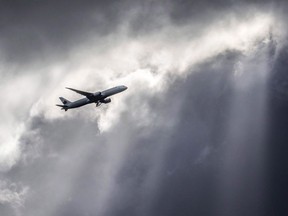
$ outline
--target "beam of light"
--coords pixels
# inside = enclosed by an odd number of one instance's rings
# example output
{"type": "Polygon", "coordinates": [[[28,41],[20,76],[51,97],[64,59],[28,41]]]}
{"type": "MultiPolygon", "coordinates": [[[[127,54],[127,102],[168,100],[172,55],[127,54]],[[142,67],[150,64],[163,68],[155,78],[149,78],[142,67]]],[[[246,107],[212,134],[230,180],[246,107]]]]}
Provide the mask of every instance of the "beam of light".
{"type": "Polygon", "coordinates": [[[263,214],[263,208],[265,201],[265,188],[267,181],[265,169],[267,169],[266,158],[266,150],[268,115],[267,103],[268,85],[270,66],[273,58],[270,54],[270,50],[273,45],[273,40],[267,44],[263,43],[258,43],[258,48],[243,58],[235,65],[234,78],[232,81],[234,88],[234,93],[231,98],[230,111],[227,124],[226,133],[226,139],[223,145],[223,163],[220,168],[221,172],[219,179],[220,184],[219,193],[219,206],[218,213],[221,215],[246,214],[248,209],[249,214],[258,215],[263,214]]]}

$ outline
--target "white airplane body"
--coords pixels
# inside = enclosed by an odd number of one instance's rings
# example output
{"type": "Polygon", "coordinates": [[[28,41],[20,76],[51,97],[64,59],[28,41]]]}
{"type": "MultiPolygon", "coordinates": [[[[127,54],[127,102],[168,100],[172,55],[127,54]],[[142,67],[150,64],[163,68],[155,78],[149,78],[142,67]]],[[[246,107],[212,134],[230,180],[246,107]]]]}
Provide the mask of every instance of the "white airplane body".
{"type": "Polygon", "coordinates": [[[108,97],[126,90],[127,88],[126,86],[122,85],[121,86],[117,86],[103,91],[101,92],[94,92],[96,93],[87,92],[71,88],[65,87],[68,89],[74,91],[79,94],[86,96],[87,97],[72,102],[62,97],[59,97],[59,98],[63,104],[63,105],[57,104],[55,105],[61,107],[62,109],[66,111],[69,109],[77,108],[91,103],[96,103],[96,105],[97,107],[101,105],[101,103],[105,103],[106,104],[111,102],[111,99],[109,98],[108,97]]]}

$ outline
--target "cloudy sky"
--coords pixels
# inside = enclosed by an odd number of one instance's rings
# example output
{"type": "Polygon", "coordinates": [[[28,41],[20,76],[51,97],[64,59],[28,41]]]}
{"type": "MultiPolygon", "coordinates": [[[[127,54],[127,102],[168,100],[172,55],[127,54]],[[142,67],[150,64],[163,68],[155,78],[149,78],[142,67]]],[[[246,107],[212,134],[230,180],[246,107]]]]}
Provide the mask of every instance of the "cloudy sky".
{"type": "Polygon", "coordinates": [[[287,215],[288,179],[288,138],[287,134],[288,112],[288,77],[287,73],[288,45],[286,25],[288,5],[285,1],[212,0],[148,1],[117,0],[101,1],[1,0],[0,5],[0,168],[0,216],[114,216],[123,215],[152,216],[198,216],[287,215]],[[81,97],[65,89],[66,86],[92,92],[123,84],[128,86],[128,90],[112,98],[112,103],[96,108],[92,105],[64,112],[55,106],[60,95],[72,101],[81,97]]]}

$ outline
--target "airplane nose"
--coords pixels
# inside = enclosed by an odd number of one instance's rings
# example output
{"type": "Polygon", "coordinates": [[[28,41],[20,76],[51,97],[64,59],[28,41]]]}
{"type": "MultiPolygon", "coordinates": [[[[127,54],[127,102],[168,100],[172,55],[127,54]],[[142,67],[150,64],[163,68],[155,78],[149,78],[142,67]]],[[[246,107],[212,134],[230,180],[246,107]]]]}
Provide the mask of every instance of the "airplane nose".
{"type": "Polygon", "coordinates": [[[129,88],[127,86],[123,86],[124,91],[125,90],[129,88]]]}

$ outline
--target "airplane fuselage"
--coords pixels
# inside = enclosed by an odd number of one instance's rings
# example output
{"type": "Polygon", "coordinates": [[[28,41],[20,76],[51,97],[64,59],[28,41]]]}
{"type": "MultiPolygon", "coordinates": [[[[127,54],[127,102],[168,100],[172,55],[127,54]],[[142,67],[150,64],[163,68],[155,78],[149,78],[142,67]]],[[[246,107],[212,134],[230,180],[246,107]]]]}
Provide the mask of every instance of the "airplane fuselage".
{"type": "Polygon", "coordinates": [[[90,103],[94,103],[92,101],[87,98],[83,98],[78,100],[77,100],[73,102],[72,102],[69,104],[67,106],[68,109],[76,108],[86,105],[90,103]]]}
{"type": "Polygon", "coordinates": [[[107,103],[111,102],[111,101],[110,97],[109,100],[107,97],[111,96],[126,90],[127,88],[126,86],[122,85],[121,86],[117,86],[103,91],[94,93],[93,97],[87,97],[77,100],[73,102],[69,102],[69,103],[63,105],[62,109],[66,110],[76,108],[92,103],[96,103],[97,105],[103,103],[107,103]]]}

